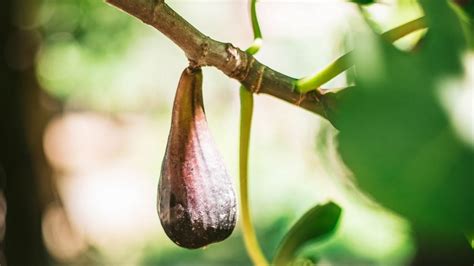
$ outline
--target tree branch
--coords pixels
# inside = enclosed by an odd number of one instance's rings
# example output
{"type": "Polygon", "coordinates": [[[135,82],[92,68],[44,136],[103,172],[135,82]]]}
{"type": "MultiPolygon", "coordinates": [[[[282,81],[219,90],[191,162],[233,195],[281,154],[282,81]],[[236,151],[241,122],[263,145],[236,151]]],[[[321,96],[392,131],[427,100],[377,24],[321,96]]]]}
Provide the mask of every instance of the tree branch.
{"type": "Polygon", "coordinates": [[[321,101],[324,96],[320,91],[313,91],[303,94],[296,91],[295,86],[296,79],[285,75],[274,70],[257,61],[254,57],[229,43],[223,43],[210,38],[199,31],[173,10],[162,0],[106,0],[107,2],[140,19],[145,23],[150,25],[157,29],[164,34],[184,51],[191,64],[198,66],[213,66],[219,69],[228,76],[237,80],[247,88],[254,93],[265,93],[271,95],[320,115],[326,118],[325,109],[321,101]]]}

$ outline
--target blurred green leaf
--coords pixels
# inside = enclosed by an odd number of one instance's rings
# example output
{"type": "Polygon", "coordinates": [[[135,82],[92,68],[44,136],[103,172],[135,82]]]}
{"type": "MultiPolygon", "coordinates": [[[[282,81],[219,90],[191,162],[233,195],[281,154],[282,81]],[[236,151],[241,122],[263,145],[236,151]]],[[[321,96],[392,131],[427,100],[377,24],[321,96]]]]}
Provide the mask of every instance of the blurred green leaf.
{"type": "Polygon", "coordinates": [[[363,5],[371,4],[375,2],[374,0],[350,0],[350,2],[351,2],[363,5]]]}
{"type": "Polygon", "coordinates": [[[68,40],[78,44],[99,59],[112,56],[122,52],[128,47],[129,41],[133,39],[135,30],[133,17],[125,16],[121,12],[108,6],[105,2],[92,0],[73,1],[67,0],[45,0],[42,7],[43,11],[42,25],[41,30],[47,38],[46,46],[56,41],[55,35],[67,35],[72,37],[68,40]]]}
{"type": "Polygon", "coordinates": [[[311,241],[321,240],[322,237],[326,237],[333,232],[339,220],[341,209],[337,204],[330,202],[324,205],[317,205],[304,214],[288,232],[281,243],[274,259],[274,265],[286,265],[291,262],[293,258],[297,255],[298,250],[311,241]]]}
{"type": "Polygon", "coordinates": [[[474,0],[454,0],[455,3],[459,5],[464,12],[471,18],[471,21],[474,17],[474,0]]]}
{"type": "Polygon", "coordinates": [[[471,50],[474,49],[474,0],[459,0],[453,2],[457,3],[452,5],[453,8],[457,13],[462,23],[463,28],[467,41],[468,39],[468,44],[471,50]]]}
{"type": "Polygon", "coordinates": [[[335,125],[340,129],[339,140],[339,150],[343,160],[353,172],[360,187],[386,206],[409,218],[414,223],[431,230],[449,231],[472,227],[474,223],[474,201],[473,150],[459,139],[445,110],[440,103],[440,91],[448,89],[446,85],[449,80],[460,77],[463,71],[461,57],[466,48],[464,36],[458,19],[446,1],[420,1],[424,10],[430,33],[418,53],[404,53],[374,34],[371,38],[360,38],[361,43],[356,49],[357,88],[352,88],[328,98],[328,105],[337,103],[338,111],[330,114],[335,125]]]}
{"type": "Polygon", "coordinates": [[[103,108],[111,102],[120,98],[120,92],[116,85],[117,77],[123,76],[123,62],[131,43],[135,41],[139,31],[138,25],[133,18],[116,9],[112,8],[102,1],[88,0],[77,1],[65,0],[44,0],[42,4],[42,10],[40,14],[41,25],[40,29],[44,38],[41,49],[38,55],[37,72],[39,81],[42,87],[52,95],[61,100],[79,99],[96,108],[103,108]],[[105,94],[111,95],[113,97],[101,97],[105,94]]]}

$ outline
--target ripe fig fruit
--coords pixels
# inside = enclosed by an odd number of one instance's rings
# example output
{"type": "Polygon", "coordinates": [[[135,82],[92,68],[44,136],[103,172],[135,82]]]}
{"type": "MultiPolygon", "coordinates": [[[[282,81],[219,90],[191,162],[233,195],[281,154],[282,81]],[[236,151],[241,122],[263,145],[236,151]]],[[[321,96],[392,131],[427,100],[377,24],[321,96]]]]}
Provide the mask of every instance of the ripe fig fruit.
{"type": "Polygon", "coordinates": [[[172,121],[165,155],[163,160],[158,190],[158,202],[157,207],[161,223],[168,237],[179,246],[191,249],[199,248],[226,239],[233,231],[236,221],[236,198],[231,179],[214,142],[207,124],[202,97],[202,70],[187,68],[182,73],[176,93],[172,115],[172,121]]]}

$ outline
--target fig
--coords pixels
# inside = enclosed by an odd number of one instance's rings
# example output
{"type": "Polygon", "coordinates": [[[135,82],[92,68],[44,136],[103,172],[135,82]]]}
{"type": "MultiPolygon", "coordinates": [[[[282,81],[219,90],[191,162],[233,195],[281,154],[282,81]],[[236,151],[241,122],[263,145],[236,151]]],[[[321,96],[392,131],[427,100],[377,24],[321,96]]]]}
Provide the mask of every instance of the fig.
{"type": "Polygon", "coordinates": [[[161,174],[158,189],[158,200],[157,207],[160,220],[166,234],[175,243],[183,248],[196,249],[226,239],[233,231],[236,221],[236,198],[231,179],[209,130],[203,105],[202,92],[202,72],[200,68],[186,68],[180,78],[173,106],[171,128],[169,134],[166,151],[162,164],[161,174]]]}

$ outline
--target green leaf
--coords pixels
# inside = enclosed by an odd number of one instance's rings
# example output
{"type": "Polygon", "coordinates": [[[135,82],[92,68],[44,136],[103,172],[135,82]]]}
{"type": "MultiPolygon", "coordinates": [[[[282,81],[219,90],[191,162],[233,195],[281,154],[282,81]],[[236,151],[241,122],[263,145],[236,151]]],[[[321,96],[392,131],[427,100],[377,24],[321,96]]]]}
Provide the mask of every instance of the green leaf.
{"type": "Polygon", "coordinates": [[[474,0],[454,0],[455,3],[460,6],[463,11],[472,19],[474,18],[474,0]]]}
{"type": "Polygon", "coordinates": [[[350,0],[350,2],[351,2],[363,5],[371,4],[375,2],[374,0],[350,0]]]}
{"type": "Polygon", "coordinates": [[[319,240],[330,235],[337,226],[342,209],[334,203],[330,202],[323,205],[317,205],[304,214],[289,231],[282,241],[275,256],[274,261],[274,265],[286,265],[292,261],[296,256],[298,251],[306,244],[310,242],[319,240]]]}
{"type": "Polygon", "coordinates": [[[338,149],[343,160],[353,172],[360,188],[368,193],[381,203],[409,219],[414,223],[429,230],[450,232],[474,226],[474,173],[473,169],[474,151],[459,138],[440,100],[441,91],[449,89],[446,85],[449,80],[461,77],[463,72],[462,55],[466,49],[464,36],[457,17],[445,1],[426,1],[420,1],[424,10],[430,33],[417,53],[409,53],[401,51],[374,34],[371,38],[359,38],[362,42],[356,49],[355,57],[357,75],[356,80],[357,86],[331,98],[327,105],[337,105],[337,111],[331,113],[333,123],[340,129],[338,149]]]}
{"type": "Polygon", "coordinates": [[[456,12],[462,23],[463,28],[465,36],[468,41],[468,45],[471,50],[474,50],[474,0],[459,0],[454,2],[455,4],[451,5],[456,12]]]}

